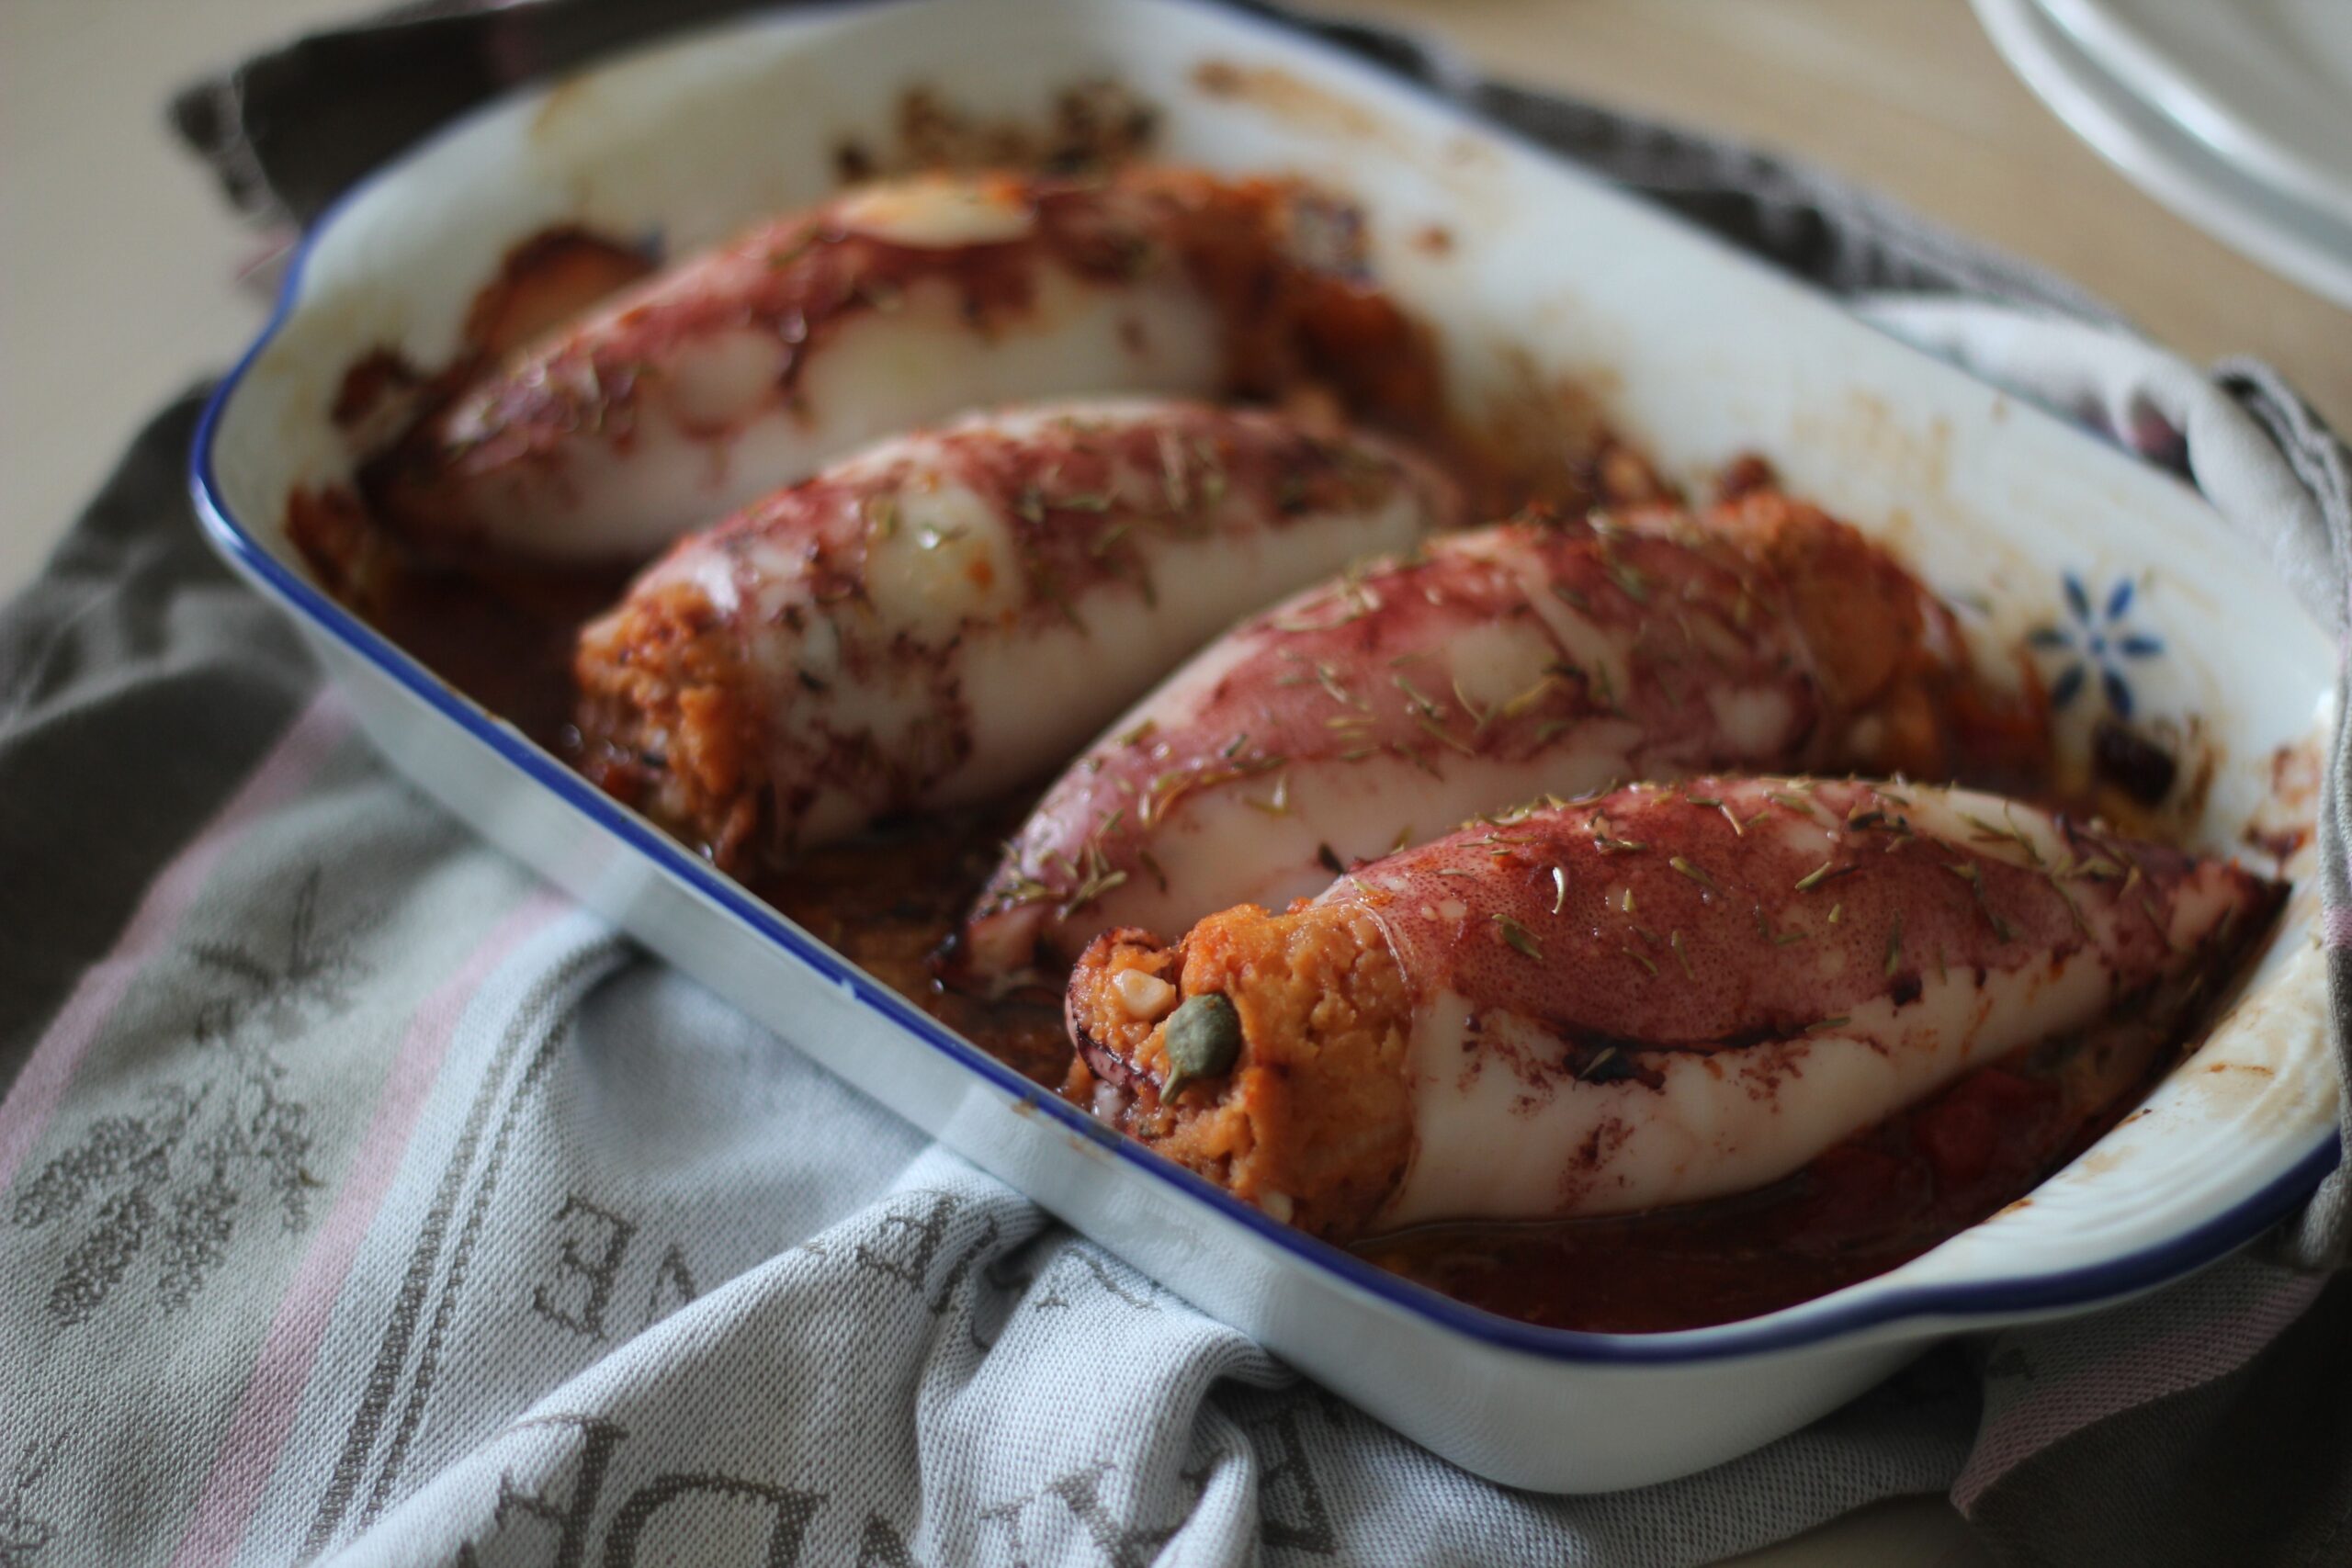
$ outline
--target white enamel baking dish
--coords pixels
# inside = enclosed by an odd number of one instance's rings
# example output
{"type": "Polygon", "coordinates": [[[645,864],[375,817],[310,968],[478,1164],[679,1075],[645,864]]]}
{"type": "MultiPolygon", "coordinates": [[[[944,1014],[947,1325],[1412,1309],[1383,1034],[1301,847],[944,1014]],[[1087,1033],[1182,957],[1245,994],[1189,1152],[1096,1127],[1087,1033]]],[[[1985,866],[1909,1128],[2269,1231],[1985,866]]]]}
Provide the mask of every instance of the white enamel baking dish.
{"type": "Polygon", "coordinates": [[[841,140],[886,143],[896,95],[919,83],[989,116],[1033,115],[1074,79],[1115,75],[1162,109],[1161,154],[1227,170],[1295,170],[1358,193],[1371,209],[1376,261],[1393,288],[1443,332],[1457,395],[1468,405],[1528,378],[1580,379],[1672,469],[1690,476],[1746,447],[1768,452],[1796,488],[1894,541],[1939,585],[1987,608],[1986,641],[2014,644],[2038,626],[2070,746],[2082,747],[2102,703],[2192,735],[2213,769],[2198,832],[2210,848],[2311,817],[2317,742],[2331,716],[2329,645],[2193,493],[2062,423],[1867,329],[1829,303],[1547,157],[1351,60],[1250,17],[1176,0],[945,0],[753,19],[642,52],[474,116],[367,184],[316,225],[268,328],[207,411],[193,460],[198,505],[221,553],[302,627],[386,756],[483,834],[605,913],[840,1075],[1209,1311],[1448,1459],[1497,1481],[1549,1491],[1603,1490],[1656,1482],[1722,1461],[1828,1411],[1940,1337],[2109,1303],[2186,1273],[2241,1245],[2304,1194],[2335,1158],[2314,887],[2301,886],[2243,998],[2139,1115],[2013,1209],[1889,1274],[1769,1316],[1702,1330],[1639,1337],[1543,1331],[1472,1311],[1309,1240],[1110,1134],[957,1038],[449,689],[318,591],[283,534],[288,490],[345,479],[350,458],[326,414],[342,370],[380,344],[429,366],[448,356],[468,299],[512,243],[559,220],[662,239],[674,254],[829,190],[841,140]],[[1412,241],[1432,222],[1453,232],[1450,252],[1412,241]]]}

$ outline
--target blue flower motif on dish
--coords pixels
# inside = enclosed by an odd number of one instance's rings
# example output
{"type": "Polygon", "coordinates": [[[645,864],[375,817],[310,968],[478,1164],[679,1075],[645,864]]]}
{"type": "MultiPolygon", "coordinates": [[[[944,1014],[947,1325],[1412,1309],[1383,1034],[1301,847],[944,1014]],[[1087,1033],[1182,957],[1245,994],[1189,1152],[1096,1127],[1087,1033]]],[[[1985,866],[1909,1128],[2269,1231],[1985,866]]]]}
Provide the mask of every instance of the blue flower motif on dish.
{"type": "Polygon", "coordinates": [[[2048,688],[2052,707],[2064,711],[2094,681],[2105,704],[2117,718],[2128,720],[2133,716],[2135,702],[2128,672],[2132,665],[2164,654],[2162,639],[2133,628],[2131,616],[2138,596],[2135,583],[2129,578],[2117,578],[2097,606],[2081,576],[2069,570],[2061,576],[2066,624],[2044,624],[2029,633],[2029,645],[2053,662],[2064,661],[2048,688]]]}

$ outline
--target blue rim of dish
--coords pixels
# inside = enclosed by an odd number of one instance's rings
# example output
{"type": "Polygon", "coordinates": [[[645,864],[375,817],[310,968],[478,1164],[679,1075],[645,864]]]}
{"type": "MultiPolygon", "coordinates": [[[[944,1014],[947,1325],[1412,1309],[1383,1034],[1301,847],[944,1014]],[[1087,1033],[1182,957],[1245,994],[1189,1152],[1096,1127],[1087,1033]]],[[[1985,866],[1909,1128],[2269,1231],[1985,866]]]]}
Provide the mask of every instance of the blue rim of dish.
{"type": "MultiPolygon", "coordinates": [[[[1277,1247],[1387,1305],[1491,1346],[1556,1361],[1604,1364],[1684,1364],[1792,1350],[1916,1318],[2002,1319],[2114,1302],[2187,1275],[2245,1245],[2304,1198],[2339,1162],[2342,1142],[2333,1131],[2286,1170],[2230,1207],[2161,1242],[2078,1268],[1966,1282],[1883,1290],[1852,1303],[1837,1301],[1848,1290],[1868,1290],[1871,1279],[1757,1319],[1645,1336],[1544,1328],[1490,1314],[1385,1270],[1246,1205],[1222,1189],[1127,1139],[956,1035],[899,993],[875,979],[453,688],[271,554],[237,520],[219,490],[212,456],[220,420],[240,385],[293,313],[313,248],[346,209],[411,162],[416,153],[514,99],[496,99],[362,179],[322,210],[297,243],[267,321],[205,404],[194,435],[188,473],[197,514],[220,554],[299,614],[602,829],[707,898],[814,973],[978,1077],[1019,1108],[1034,1110],[1277,1247]]],[[[1220,12],[1244,27],[1267,31],[1356,71],[1366,68],[1317,39],[1295,35],[1250,16],[1220,12]]],[[[1521,140],[1434,95],[1420,95],[1492,136],[1521,140]]],[[[1421,93],[1418,83],[1384,73],[1379,82],[1421,93]]],[[[1758,260],[1723,246],[1725,254],[1777,277],[1758,260]]]]}

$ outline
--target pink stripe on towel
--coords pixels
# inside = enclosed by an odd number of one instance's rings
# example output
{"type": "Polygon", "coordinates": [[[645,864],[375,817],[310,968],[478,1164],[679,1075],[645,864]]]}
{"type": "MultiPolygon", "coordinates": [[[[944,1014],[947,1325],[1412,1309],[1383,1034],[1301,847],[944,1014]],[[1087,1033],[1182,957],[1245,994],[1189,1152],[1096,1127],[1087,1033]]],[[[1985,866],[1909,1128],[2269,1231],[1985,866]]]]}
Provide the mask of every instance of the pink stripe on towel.
{"type": "Polygon", "coordinates": [[[314,1235],[264,1338],[254,1366],[171,1562],[175,1565],[227,1562],[236,1550],[297,1416],[302,1394],[351,1267],[409,1145],[410,1138],[451,1042],[469,1005],[501,964],[521,944],[569,908],[560,895],[539,889],[506,915],[450,976],[413,1013],[331,1211],[314,1235]]]}

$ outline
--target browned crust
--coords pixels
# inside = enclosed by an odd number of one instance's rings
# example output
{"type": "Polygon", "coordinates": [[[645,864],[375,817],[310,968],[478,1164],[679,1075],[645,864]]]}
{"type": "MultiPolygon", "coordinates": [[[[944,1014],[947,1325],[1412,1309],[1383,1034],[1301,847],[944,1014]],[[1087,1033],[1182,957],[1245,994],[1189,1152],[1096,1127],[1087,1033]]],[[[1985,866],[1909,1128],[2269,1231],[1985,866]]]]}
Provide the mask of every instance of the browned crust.
{"type": "Polygon", "coordinates": [[[2021,690],[2014,695],[1994,692],[1975,676],[1963,633],[1951,612],[1880,544],[1826,513],[1776,489],[1759,458],[1736,463],[1724,480],[1724,498],[1707,513],[1705,525],[1761,564],[1783,585],[1826,696],[1848,723],[1833,751],[1838,765],[1866,772],[1939,779],[1965,775],[1998,782],[2031,775],[2047,759],[2047,707],[2029,666],[2019,665],[2021,690]]]}
{"type": "Polygon", "coordinates": [[[1098,1081],[1125,1081],[1119,1107],[1097,1106],[1115,1125],[1158,1151],[1312,1234],[1340,1239],[1363,1231],[1402,1178],[1414,1146],[1407,1052],[1411,1002],[1397,962],[1374,922],[1360,908],[1302,907],[1280,917],[1246,906],[1206,919],[1173,950],[1134,929],[1105,933],[1081,957],[1068,990],[1067,1015],[1080,1054],[1066,1092],[1089,1100],[1098,1081]],[[1235,1004],[1245,1035],[1240,1055],[1229,1074],[1182,1089],[1173,1103],[1162,1102],[1157,1087],[1167,1070],[1163,1021],[1141,1022],[1129,1016],[1112,983],[1130,967],[1177,982],[1184,997],[1221,991],[1235,1004]]]}

